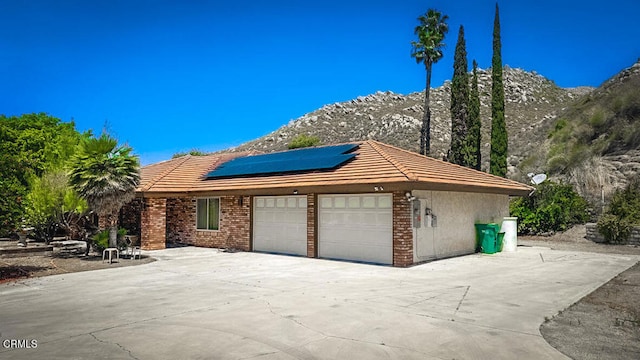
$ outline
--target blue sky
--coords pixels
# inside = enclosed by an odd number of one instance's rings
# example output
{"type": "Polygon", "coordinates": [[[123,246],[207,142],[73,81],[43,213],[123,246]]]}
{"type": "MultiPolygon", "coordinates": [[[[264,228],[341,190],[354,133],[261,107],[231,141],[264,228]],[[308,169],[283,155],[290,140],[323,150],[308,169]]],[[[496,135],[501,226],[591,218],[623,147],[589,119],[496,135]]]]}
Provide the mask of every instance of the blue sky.
{"type": "MultiPolygon", "coordinates": [[[[424,90],[425,70],[409,56],[417,17],[432,6],[450,16],[445,57],[434,66],[432,84],[435,88],[451,77],[454,49],[459,25],[464,25],[469,63],[475,58],[483,69],[491,66],[494,1],[476,0],[450,1],[377,0],[269,1],[15,0],[0,0],[0,113],[8,116],[42,111],[66,121],[74,120],[78,129],[100,132],[106,122],[111,133],[132,146],[144,164],[170,158],[173,153],[196,148],[206,151],[220,150],[262,136],[298,117],[325,105],[388,89],[403,94],[424,90]]],[[[640,0],[587,1],[564,0],[501,1],[500,6],[504,65],[536,71],[566,88],[583,85],[596,86],[640,58],[640,28],[637,24],[640,0]]]]}

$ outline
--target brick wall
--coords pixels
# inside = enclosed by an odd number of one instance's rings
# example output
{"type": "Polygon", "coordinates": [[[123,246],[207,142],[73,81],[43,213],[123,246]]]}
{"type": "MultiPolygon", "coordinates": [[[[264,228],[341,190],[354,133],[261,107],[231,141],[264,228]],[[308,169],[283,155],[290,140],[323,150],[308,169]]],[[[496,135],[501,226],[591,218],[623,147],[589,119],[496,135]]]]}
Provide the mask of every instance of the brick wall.
{"type": "MultiPolygon", "coordinates": [[[[251,225],[251,197],[247,196],[222,196],[220,199],[220,219],[219,230],[215,231],[199,230],[195,230],[195,239],[193,244],[197,246],[221,248],[231,248],[246,251],[251,251],[250,241],[251,225]]],[[[193,209],[194,215],[193,225],[195,228],[195,208],[193,209]]]]}
{"type": "Polygon", "coordinates": [[[187,198],[167,198],[167,242],[174,244],[178,243],[185,244],[195,244],[196,236],[196,199],[192,197],[187,198]]]}
{"type": "Polygon", "coordinates": [[[120,211],[119,216],[119,227],[125,228],[127,230],[127,234],[130,235],[140,236],[140,227],[141,215],[143,206],[143,202],[142,198],[135,198],[129,203],[124,205],[120,211]]]}
{"type": "Polygon", "coordinates": [[[410,203],[406,198],[403,192],[393,192],[393,265],[397,267],[405,267],[413,264],[413,231],[411,225],[411,208],[410,203]]]}
{"type": "Polygon", "coordinates": [[[307,257],[317,257],[317,250],[316,243],[317,245],[316,232],[317,232],[316,225],[316,194],[308,194],[307,197],[307,257]]]}
{"type": "MultiPolygon", "coordinates": [[[[596,223],[587,223],[586,226],[586,234],[585,238],[594,242],[601,243],[605,242],[604,236],[598,232],[596,223]]],[[[633,245],[640,246],[640,227],[637,226],[632,228],[627,244],[633,245]]]]}
{"type": "Polygon", "coordinates": [[[141,248],[145,250],[151,250],[164,249],[166,246],[166,211],[167,199],[163,198],[145,198],[141,216],[141,248]]]}

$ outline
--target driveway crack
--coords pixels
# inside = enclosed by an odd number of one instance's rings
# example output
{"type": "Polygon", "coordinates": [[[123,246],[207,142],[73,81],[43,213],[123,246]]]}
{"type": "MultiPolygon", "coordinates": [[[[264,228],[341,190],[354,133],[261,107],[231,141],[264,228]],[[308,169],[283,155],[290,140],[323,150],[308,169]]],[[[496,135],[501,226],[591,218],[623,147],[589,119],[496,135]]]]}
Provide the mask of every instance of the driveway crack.
{"type": "Polygon", "coordinates": [[[131,351],[126,348],[120,344],[116,342],[105,341],[100,339],[92,332],[89,332],[91,333],[87,333],[91,336],[97,341],[101,343],[108,344],[112,344],[117,346],[122,350],[128,353],[128,354],[132,359],[139,360],[139,359],[132,354],[131,351]]]}
{"type": "Polygon", "coordinates": [[[462,297],[458,304],[454,312],[454,315],[456,315],[462,304],[462,303],[466,297],[467,294],[470,288],[470,286],[467,286],[465,292],[462,297]]]}
{"type": "Polygon", "coordinates": [[[329,338],[341,340],[350,341],[371,345],[376,345],[396,349],[409,351],[433,358],[440,359],[444,358],[436,357],[432,354],[427,353],[413,349],[400,346],[389,345],[382,341],[380,342],[369,341],[361,339],[346,337],[336,335],[328,334],[320,330],[314,329],[303,323],[299,321],[294,318],[283,315],[274,311],[269,301],[265,300],[266,303],[269,310],[272,314],[281,318],[285,320],[289,320],[302,327],[323,336],[324,338],[308,342],[307,344],[323,340],[329,338]]]}

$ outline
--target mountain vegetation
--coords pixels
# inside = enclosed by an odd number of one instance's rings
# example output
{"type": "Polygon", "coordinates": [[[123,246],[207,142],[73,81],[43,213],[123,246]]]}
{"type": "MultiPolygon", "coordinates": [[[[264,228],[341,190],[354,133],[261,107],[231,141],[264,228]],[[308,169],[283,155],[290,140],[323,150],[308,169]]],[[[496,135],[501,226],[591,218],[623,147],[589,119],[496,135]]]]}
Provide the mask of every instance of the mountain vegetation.
{"type": "MultiPolygon", "coordinates": [[[[229,150],[236,151],[255,150],[268,152],[286,150],[292,139],[301,134],[318,137],[321,144],[331,144],[373,139],[394,145],[415,152],[419,152],[420,132],[424,110],[424,92],[416,92],[404,95],[388,91],[375,93],[350,100],[326,105],[291,121],[278,129],[264,136],[229,150]]],[[[545,172],[543,164],[537,167],[529,158],[545,140],[559,113],[593,89],[588,87],[572,88],[567,89],[558,87],[555,83],[538,73],[504,66],[505,112],[510,143],[507,173],[508,177],[527,182],[526,172],[545,172]],[[526,160],[525,173],[519,165],[526,160]]],[[[431,89],[432,134],[431,156],[442,159],[450,148],[451,136],[451,118],[450,114],[451,82],[446,81],[442,86],[431,89]]],[[[491,70],[478,68],[477,72],[481,127],[481,170],[488,171],[491,121],[491,70]]]]}
{"type": "Polygon", "coordinates": [[[319,138],[315,136],[304,134],[299,134],[290,141],[288,145],[288,149],[293,149],[309,147],[316,146],[320,144],[319,138]]]}
{"type": "Polygon", "coordinates": [[[604,204],[608,203],[616,189],[622,189],[640,173],[640,61],[609,79],[601,86],[560,111],[554,121],[549,123],[546,139],[538,139],[540,146],[521,162],[519,166],[523,172],[545,170],[552,176],[574,184],[580,193],[597,206],[598,212],[602,212],[604,204]]]}

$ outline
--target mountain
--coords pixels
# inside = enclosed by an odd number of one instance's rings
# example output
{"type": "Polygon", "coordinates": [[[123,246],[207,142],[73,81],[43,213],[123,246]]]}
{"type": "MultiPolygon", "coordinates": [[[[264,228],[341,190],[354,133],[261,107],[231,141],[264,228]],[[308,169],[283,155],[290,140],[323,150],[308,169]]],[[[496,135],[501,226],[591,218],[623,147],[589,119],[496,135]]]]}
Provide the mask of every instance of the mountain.
{"type": "Polygon", "coordinates": [[[541,139],[539,147],[520,163],[520,167],[524,173],[533,169],[543,169],[555,177],[574,184],[580,193],[596,204],[600,203],[603,196],[608,199],[615,189],[623,187],[630,179],[637,178],[640,171],[640,58],[636,63],[609,79],[596,89],[575,102],[559,113],[549,129],[546,139],[541,139]]]}
{"type": "MultiPolygon", "coordinates": [[[[289,141],[300,133],[317,136],[322,144],[328,144],[370,139],[374,139],[409,150],[418,151],[420,126],[424,110],[424,92],[417,92],[406,95],[380,91],[373,94],[358,97],[352,100],[326,105],[295,120],[267,135],[232,149],[237,151],[248,150],[273,151],[286,149],[289,141]]],[[[517,166],[545,140],[549,129],[556,120],[558,114],[575,101],[594,90],[590,87],[560,88],[552,81],[536,73],[506,66],[504,72],[506,119],[509,137],[508,177],[523,178],[517,166]]],[[[450,82],[445,82],[442,86],[432,89],[430,106],[432,111],[431,132],[431,156],[441,159],[449,149],[451,128],[450,111],[450,82]]],[[[481,104],[482,130],[482,154],[483,170],[488,168],[491,117],[490,112],[491,70],[478,69],[481,104]]]]}

